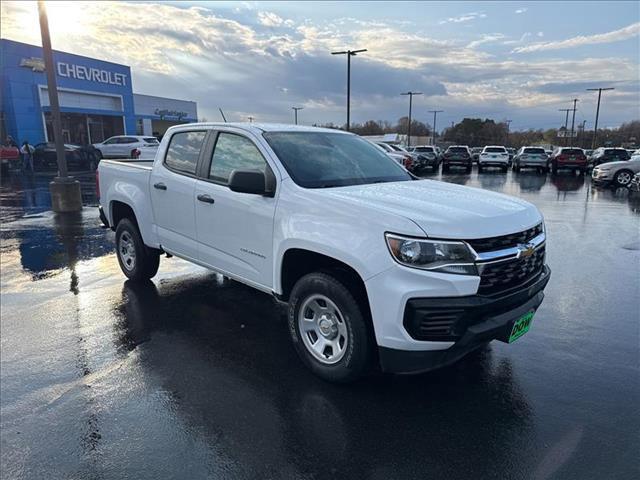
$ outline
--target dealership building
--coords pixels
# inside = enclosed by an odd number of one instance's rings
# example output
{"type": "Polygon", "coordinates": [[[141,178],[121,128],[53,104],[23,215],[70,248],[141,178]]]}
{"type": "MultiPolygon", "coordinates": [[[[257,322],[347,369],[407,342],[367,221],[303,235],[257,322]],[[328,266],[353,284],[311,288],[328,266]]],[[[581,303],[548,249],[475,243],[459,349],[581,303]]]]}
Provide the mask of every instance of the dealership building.
{"type": "MultiPolygon", "coordinates": [[[[131,70],[128,66],[54,50],[53,55],[61,114],[62,131],[65,143],[78,144],[98,143],[114,135],[162,135],[170,126],[197,121],[197,106],[196,102],[133,93],[131,70]]],[[[42,48],[5,39],[0,39],[1,63],[0,83],[2,88],[0,111],[0,135],[2,140],[10,134],[17,143],[27,140],[32,144],[53,141],[53,130],[42,48]]]]}

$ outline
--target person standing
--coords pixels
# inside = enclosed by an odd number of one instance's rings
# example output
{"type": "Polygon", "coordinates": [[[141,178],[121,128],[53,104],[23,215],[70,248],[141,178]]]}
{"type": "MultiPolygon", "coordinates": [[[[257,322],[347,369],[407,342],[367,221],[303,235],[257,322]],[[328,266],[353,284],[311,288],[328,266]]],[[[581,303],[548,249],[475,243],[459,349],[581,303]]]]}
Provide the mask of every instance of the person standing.
{"type": "Polygon", "coordinates": [[[22,145],[20,151],[22,155],[23,163],[22,168],[24,172],[28,171],[32,174],[34,172],[33,159],[33,155],[35,151],[35,148],[29,144],[27,140],[25,140],[22,145]]]}

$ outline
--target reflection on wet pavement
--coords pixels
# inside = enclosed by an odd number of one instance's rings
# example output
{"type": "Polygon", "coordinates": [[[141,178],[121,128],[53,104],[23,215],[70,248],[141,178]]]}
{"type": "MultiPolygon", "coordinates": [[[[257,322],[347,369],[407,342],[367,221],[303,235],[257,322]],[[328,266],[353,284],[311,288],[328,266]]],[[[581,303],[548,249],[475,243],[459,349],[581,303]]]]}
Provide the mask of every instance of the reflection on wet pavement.
{"type": "MultiPolygon", "coordinates": [[[[444,180],[516,195],[534,203],[544,212],[549,236],[548,260],[553,272],[546,298],[528,335],[513,345],[494,343],[449,368],[416,377],[376,375],[350,386],[329,385],[312,376],[299,362],[289,341],[282,309],[271,297],[177,259],[162,259],[159,275],[151,283],[135,284],[124,280],[113,253],[113,233],[101,227],[95,208],[86,208],[81,215],[60,217],[47,211],[47,178],[2,185],[1,267],[2,308],[0,468],[4,478],[421,478],[637,478],[640,422],[637,413],[640,396],[638,356],[640,296],[639,201],[625,191],[595,188],[584,177],[489,173],[479,175],[452,174],[444,180]]],[[[86,203],[96,203],[86,179],[86,203]]]]}

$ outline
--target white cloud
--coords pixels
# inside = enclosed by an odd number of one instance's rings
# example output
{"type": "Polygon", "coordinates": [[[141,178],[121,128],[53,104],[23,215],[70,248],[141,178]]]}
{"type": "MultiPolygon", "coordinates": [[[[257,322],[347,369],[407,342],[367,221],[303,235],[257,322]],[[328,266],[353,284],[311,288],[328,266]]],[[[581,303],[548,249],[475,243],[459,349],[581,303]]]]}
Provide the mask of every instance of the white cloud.
{"type": "Polygon", "coordinates": [[[456,17],[450,17],[446,19],[439,21],[439,24],[454,23],[459,23],[468,22],[480,18],[485,18],[488,16],[481,12],[473,12],[465,14],[456,17]]]}
{"type": "Polygon", "coordinates": [[[284,20],[276,14],[271,12],[262,12],[262,11],[258,13],[258,17],[260,24],[270,27],[274,27],[282,25],[284,22],[284,20]]]}
{"type": "Polygon", "coordinates": [[[544,42],[535,43],[527,46],[517,48],[512,51],[515,53],[521,53],[570,48],[586,45],[608,43],[625,40],[640,35],[640,22],[638,22],[617,30],[600,34],[596,34],[588,36],[578,36],[568,39],[560,41],[544,42]]]}
{"type": "Polygon", "coordinates": [[[499,33],[495,33],[493,34],[488,34],[482,35],[480,39],[471,42],[465,47],[471,49],[478,47],[483,44],[496,42],[496,41],[504,39],[506,35],[499,33]]]}
{"type": "Polygon", "coordinates": [[[515,11],[516,14],[520,14],[524,13],[528,11],[528,8],[520,8],[516,10],[515,11]]]}

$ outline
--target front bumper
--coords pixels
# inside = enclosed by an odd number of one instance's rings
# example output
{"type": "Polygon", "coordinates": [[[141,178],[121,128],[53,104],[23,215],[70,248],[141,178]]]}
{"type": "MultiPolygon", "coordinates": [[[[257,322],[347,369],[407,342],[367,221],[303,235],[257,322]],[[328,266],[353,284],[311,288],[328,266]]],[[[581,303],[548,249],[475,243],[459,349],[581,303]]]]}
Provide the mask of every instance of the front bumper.
{"type": "MultiPolygon", "coordinates": [[[[456,311],[458,316],[450,329],[450,335],[442,340],[453,341],[448,348],[436,350],[405,350],[380,346],[379,351],[380,364],[384,371],[398,373],[418,373],[445,366],[458,360],[475,349],[495,339],[506,340],[510,333],[513,322],[530,311],[535,311],[543,301],[544,295],[543,290],[550,279],[550,270],[546,265],[542,272],[535,280],[519,289],[497,297],[489,297],[477,295],[443,298],[414,298],[407,301],[407,310],[411,309],[414,312],[405,313],[405,326],[407,320],[423,311],[435,308],[443,310],[456,311]]],[[[424,342],[432,344],[437,342],[424,342]]]]}
{"type": "Polygon", "coordinates": [[[597,182],[595,183],[604,182],[608,182],[612,180],[613,178],[613,171],[607,170],[600,170],[596,167],[592,172],[592,181],[597,182]]]}

